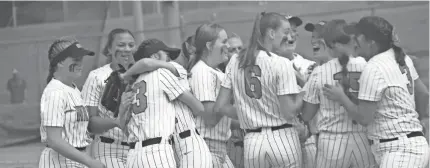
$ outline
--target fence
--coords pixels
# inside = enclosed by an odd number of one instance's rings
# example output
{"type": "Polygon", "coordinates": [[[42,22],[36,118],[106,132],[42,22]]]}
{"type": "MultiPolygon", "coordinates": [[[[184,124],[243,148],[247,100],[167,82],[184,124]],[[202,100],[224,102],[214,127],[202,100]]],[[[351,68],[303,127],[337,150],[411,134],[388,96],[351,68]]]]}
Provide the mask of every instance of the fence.
{"type": "MultiPolygon", "coordinates": [[[[327,4],[326,6],[331,10],[327,10],[322,2],[320,12],[316,8],[313,13],[308,13],[302,14],[298,11],[300,17],[304,20],[316,21],[332,17],[341,18],[348,20],[358,20],[361,16],[370,15],[376,13],[383,16],[395,25],[402,39],[402,42],[407,41],[406,44],[411,40],[411,45],[406,45],[406,47],[420,47],[417,49],[425,49],[428,45],[427,39],[422,38],[428,36],[428,17],[421,14],[428,12],[428,6],[426,7],[421,4],[411,3],[407,3],[382,6],[376,8],[366,5],[345,6],[341,3],[337,4],[327,4]],[[410,25],[416,25],[416,22],[424,22],[427,27],[415,26],[413,32],[410,25]],[[420,43],[414,42],[420,38],[423,42],[420,43]],[[336,8],[336,5],[344,7],[336,8]],[[344,9],[342,10],[333,10],[334,9],[344,9]]],[[[47,49],[54,38],[52,36],[46,38],[30,39],[15,41],[6,41],[0,42],[0,48],[2,55],[0,66],[0,77],[6,79],[11,76],[11,70],[16,67],[27,81],[28,87],[27,96],[28,102],[33,103],[38,102],[42,89],[45,85],[45,78],[48,72],[47,49]]],[[[249,37],[253,20],[256,10],[264,10],[264,6],[259,8],[250,8],[247,12],[239,11],[235,9],[225,9],[221,12],[213,13],[205,11],[185,13],[181,16],[181,23],[179,27],[162,27],[160,21],[161,15],[145,20],[146,31],[134,33],[139,34],[143,33],[146,38],[156,38],[167,41],[168,44],[172,39],[166,37],[167,32],[178,31],[179,29],[181,40],[174,41],[182,41],[188,35],[193,34],[197,26],[209,20],[220,23],[230,32],[235,32],[240,35],[245,42],[249,37]]],[[[61,35],[62,34],[72,34],[73,30],[79,32],[76,38],[86,47],[92,49],[100,49],[100,37],[106,36],[106,32],[100,34],[98,29],[89,29],[84,26],[79,27],[78,23],[73,27],[66,27],[59,30],[54,29],[43,28],[38,31],[34,31],[35,34],[40,33],[47,29],[49,33],[61,35]],[[88,32],[88,29],[90,33],[80,33],[83,32],[88,32]]],[[[299,42],[298,50],[306,55],[311,53],[309,51],[310,45],[303,40],[309,37],[309,34],[301,30],[299,32],[302,37],[299,42]]],[[[133,22],[131,18],[126,18],[123,20],[118,20],[106,27],[106,31],[114,27],[122,27],[133,29],[133,22]]],[[[99,60],[92,58],[85,62],[85,67],[84,72],[89,72],[96,65],[100,65],[104,63],[104,59],[102,55],[99,60]]],[[[282,11],[276,3],[273,7],[274,11],[282,11]]],[[[77,83],[82,85],[86,76],[85,74],[77,83]]],[[[5,88],[6,82],[0,83],[0,87],[5,88]]],[[[100,23],[93,23],[87,27],[93,27],[100,23]]],[[[22,34],[27,32],[22,31],[18,31],[14,33],[22,34]]],[[[309,8],[302,5],[301,8],[309,8]]],[[[106,39],[102,39],[103,44],[106,39]]]]}

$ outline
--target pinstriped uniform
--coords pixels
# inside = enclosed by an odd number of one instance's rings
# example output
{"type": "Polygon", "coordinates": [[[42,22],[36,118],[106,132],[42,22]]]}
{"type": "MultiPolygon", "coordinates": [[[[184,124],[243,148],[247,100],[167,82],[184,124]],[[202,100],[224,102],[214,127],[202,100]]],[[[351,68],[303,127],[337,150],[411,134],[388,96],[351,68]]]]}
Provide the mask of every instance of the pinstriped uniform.
{"type": "Polygon", "coordinates": [[[172,147],[168,142],[174,131],[175,123],[175,108],[171,101],[175,100],[179,96],[185,91],[185,87],[181,86],[177,78],[169,71],[165,69],[159,69],[152,72],[141,74],[133,85],[133,90],[135,93],[135,99],[132,110],[133,111],[132,116],[128,124],[129,136],[129,142],[136,142],[135,148],[130,150],[127,159],[127,168],[150,167],[164,167],[172,168],[177,166],[174,158],[174,153],[172,147]],[[150,145],[143,147],[142,142],[154,138],[161,138],[160,143],[150,145]]]}
{"type": "MultiPolygon", "coordinates": [[[[204,140],[201,136],[196,133],[196,127],[193,115],[190,108],[182,102],[178,101],[172,101],[175,109],[177,122],[175,125],[174,144],[174,148],[175,152],[178,157],[178,167],[183,168],[213,168],[212,157],[210,153],[209,149],[204,140]],[[186,135],[187,130],[191,133],[186,137],[179,135],[186,135]]],[[[170,62],[176,69],[180,75],[178,79],[180,84],[187,90],[191,90],[190,89],[189,83],[187,78],[188,74],[186,70],[179,64],[175,62],[170,62]]]]}
{"type": "Polygon", "coordinates": [[[236,168],[244,168],[244,145],[243,147],[244,141],[245,131],[241,129],[232,129],[232,135],[228,143],[228,155],[232,162],[235,167],[236,168]]]}
{"type": "Polygon", "coordinates": [[[360,83],[359,99],[376,102],[377,106],[377,110],[374,116],[374,121],[368,127],[369,138],[373,140],[372,150],[378,163],[381,168],[396,167],[419,168],[424,167],[428,164],[429,158],[428,144],[425,138],[422,136],[407,138],[406,135],[412,132],[422,132],[423,128],[418,119],[418,114],[415,110],[414,91],[414,80],[418,79],[418,75],[413,65],[412,61],[408,56],[405,58],[406,68],[401,71],[398,64],[395,60],[394,51],[390,49],[371,58],[363,72],[359,81],[360,83]],[[397,140],[379,143],[378,139],[390,139],[392,138],[399,138],[397,140]]]}
{"type": "Polygon", "coordinates": [[[292,127],[272,131],[271,127],[281,126],[287,123],[297,125],[297,121],[288,121],[282,117],[279,100],[277,99],[277,95],[296,94],[300,92],[298,87],[293,66],[290,60],[284,58],[272,53],[270,57],[266,52],[259,51],[257,56],[255,65],[240,70],[238,56],[232,57],[226,69],[226,77],[222,84],[224,88],[232,89],[240,124],[242,129],[255,129],[262,128],[260,132],[249,132],[245,135],[244,146],[245,167],[249,168],[272,167],[301,167],[302,163],[302,155],[297,130],[292,127]]]}
{"type": "MultiPolygon", "coordinates": [[[[220,167],[233,167],[233,165],[227,154],[227,142],[231,135],[231,119],[225,116],[212,128],[207,127],[204,121],[201,117],[197,116],[196,119],[196,126],[201,135],[204,139],[210,150],[212,155],[212,159],[215,168],[220,167]]],[[[202,102],[215,102],[220,88],[221,81],[224,77],[224,73],[216,69],[211,68],[204,62],[200,60],[194,66],[191,71],[192,75],[189,81],[191,89],[193,93],[198,100],[202,102]]]]}
{"type": "MultiPolygon", "coordinates": [[[[121,142],[127,142],[127,137],[120,128],[116,127],[96,136],[95,140],[92,146],[92,151],[93,157],[105,164],[109,168],[124,168],[126,164],[127,155],[129,150],[129,146],[121,145],[121,142]],[[115,141],[111,143],[100,142],[100,136],[112,139],[115,141]]],[[[90,72],[85,83],[83,87],[82,94],[83,100],[85,106],[90,106],[97,107],[99,116],[103,118],[114,118],[113,112],[109,111],[103,106],[101,104],[101,98],[106,85],[105,81],[110,75],[113,71],[109,63],[103,66],[90,72]]]]}
{"type": "MultiPolygon", "coordinates": [[[[303,163],[303,167],[306,168],[314,168],[316,164],[316,157],[317,149],[316,142],[317,138],[316,133],[317,135],[317,130],[316,125],[317,117],[315,116],[306,126],[306,132],[311,131],[307,134],[309,134],[309,136],[303,144],[301,144],[302,149],[303,163]]],[[[309,86],[309,82],[308,81],[302,89],[302,91],[304,91],[308,90],[309,86]]],[[[310,75],[311,74],[307,75],[310,76],[310,75]]]]}
{"type": "MultiPolygon", "coordinates": [[[[48,84],[44,90],[41,99],[41,123],[40,130],[42,143],[47,143],[47,136],[46,127],[62,127],[62,138],[73,147],[80,148],[85,148],[90,144],[91,140],[87,131],[87,127],[89,119],[88,113],[83,105],[80,91],[76,87],[73,88],[64,84],[60,81],[53,78],[48,84]]],[[[40,168],[76,167],[86,167],[82,164],[71,160],[61,155],[47,146],[42,152],[39,163],[40,168]]],[[[82,154],[86,155],[86,152],[82,150],[82,154]]]]}
{"type": "MultiPolygon", "coordinates": [[[[375,166],[375,161],[370,149],[370,145],[366,136],[366,129],[362,126],[353,122],[348,116],[347,111],[337,102],[331,100],[324,96],[322,90],[325,84],[334,85],[342,79],[342,67],[337,58],[331,60],[315,69],[309,80],[309,86],[303,100],[312,104],[319,104],[319,109],[317,115],[317,126],[319,134],[317,157],[317,165],[324,168],[340,168],[349,167],[366,168],[375,166]]],[[[349,91],[354,93],[358,93],[358,80],[363,69],[366,64],[367,63],[360,58],[350,58],[350,60],[346,66],[348,70],[348,79],[351,87],[349,91]]]]}

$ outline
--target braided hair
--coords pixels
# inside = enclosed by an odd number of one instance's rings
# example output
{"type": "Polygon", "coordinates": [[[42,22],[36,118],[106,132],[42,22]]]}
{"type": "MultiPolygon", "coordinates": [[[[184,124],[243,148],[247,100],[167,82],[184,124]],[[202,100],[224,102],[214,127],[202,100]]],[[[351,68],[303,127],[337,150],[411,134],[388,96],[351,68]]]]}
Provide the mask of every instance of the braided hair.
{"type": "MultiPolygon", "coordinates": [[[[64,37],[54,41],[49,48],[48,53],[48,58],[50,62],[63,51],[77,41],[77,39],[64,37]]],[[[53,79],[55,71],[57,70],[57,64],[54,64],[50,63],[49,67],[49,71],[47,79],[47,83],[48,83],[53,79]]],[[[60,62],[63,61],[65,60],[60,60],[60,62]]]]}

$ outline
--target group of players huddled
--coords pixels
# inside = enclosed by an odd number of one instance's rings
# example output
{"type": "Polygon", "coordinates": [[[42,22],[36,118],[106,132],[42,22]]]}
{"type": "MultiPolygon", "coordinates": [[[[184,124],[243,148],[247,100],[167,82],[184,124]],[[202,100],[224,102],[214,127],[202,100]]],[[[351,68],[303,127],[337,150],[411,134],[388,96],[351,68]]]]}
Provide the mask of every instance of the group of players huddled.
{"type": "Polygon", "coordinates": [[[246,48],[239,36],[214,23],[202,24],[179,48],[173,48],[156,39],[147,39],[137,45],[133,34],[129,30],[118,28],[111,31],[102,54],[108,58],[109,63],[90,72],[81,92],[73,82],[81,75],[84,56],[92,56],[96,53],[83,48],[76,39],[63,38],[53,42],[48,51],[50,65],[47,85],[41,98],[41,140],[46,146],[40,157],[39,168],[76,167],[103,168],[172,168],[176,167],[187,168],[284,168],[369,168],[373,167],[390,168],[425,168],[429,163],[429,146],[424,134],[428,126],[428,90],[419,77],[411,59],[398,45],[398,40],[393,26],[383,18],[376,16],[363,17],[357,22],[349,23],[340,19],[304,24],[304,29],[312,34],[311,41],[314,61],[307,60],[295,52],[298,35],[297,30],[304,22],[298,17],[271,12],[263,12],[256,15],[250,40],[246,48]],[[107,80],[112,73],[125,67],[119,75],[123,82],[128,85],[121,97],[118,116],[101,104],[107,80]]]}

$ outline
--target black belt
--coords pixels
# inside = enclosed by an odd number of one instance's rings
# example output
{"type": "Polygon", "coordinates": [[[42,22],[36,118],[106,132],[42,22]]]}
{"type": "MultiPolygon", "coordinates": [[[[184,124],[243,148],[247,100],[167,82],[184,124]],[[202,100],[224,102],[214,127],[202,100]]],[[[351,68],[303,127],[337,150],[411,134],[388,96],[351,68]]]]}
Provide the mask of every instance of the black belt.
{"type": "MultiPolygon", "coordinates": [[[[159,144],[161,143],[162,139],[161,137],[157,137],[157,138],[148,139],[141,142],[142,147],[145,147],[150,145],[159,144]]],[[[131,142],[133,143],[129,143],[130,147],[130,149],[135,149],[136,142],[131,142]]],[[[169,139],[168,142],[170,144],[172,144],[172,139],[169,139]]]]}
{"type": "MultiPolygon", "coordinates": [[[[86,147],[76,147],[74,148],[80,151],[82,151],[86,150],[86,147]]],[[[49,148],[51,148],[47,145],[44,145],[49,148]]]]}
{"type": "MultiPolygon", "coordinates": [[[[100,141],[104,143],[109,143],[110,144],[114,143],[115,140],[114,139],[101,136],[100,137],[100,141]]],[[[121,142],[120,144],[124,146],[130,146],[129,143],[125,142],[121,142]]]]}
{"type": "MultiPolygon", "coordinates": [[[[288,124],[279,125],[281,126],[269,127],[273,130],[272,131],[280,130],[279,129],[289,128],[293,127],[293,125],[286,123],[288,124]]],[[[262,130],[261,126],[260,128],[254,129],[246,129],[244,130],[248,133],[249,132],[261,132],[262,130]]]]}
{"type": "MultiPolygon", "coordinates": [[[[185,131],[184,131],[180,133],[179,132],[179,137],[182,139],[184,139],[191,136],[191,131],[189,130],[185,131]]],[[[198,129],[195,130],[198,135],[200,135],[200,133],[196,130],[198,129]]]]}
{"type": "Polygon", "coordinates": [[[244,146],[244,142],[242,141],[238,141],[234,143],[234,146],[239,146],[243,148],[244,146]]]}
{"type": "MultiPolygon", "coordinates": [[[[421,136],[423,136],[425,135],[421,132],[412,132],[406,135],[409,138],[421,136]]],[[[382,143],[387,142],[394,141],[399,139],[397,136],[396,138],[386,139],[379,139],[379,143],[382,143]]],[[[373,145],[373,142],[375,141],[369,140],[370,145],[373,145]]]]}

